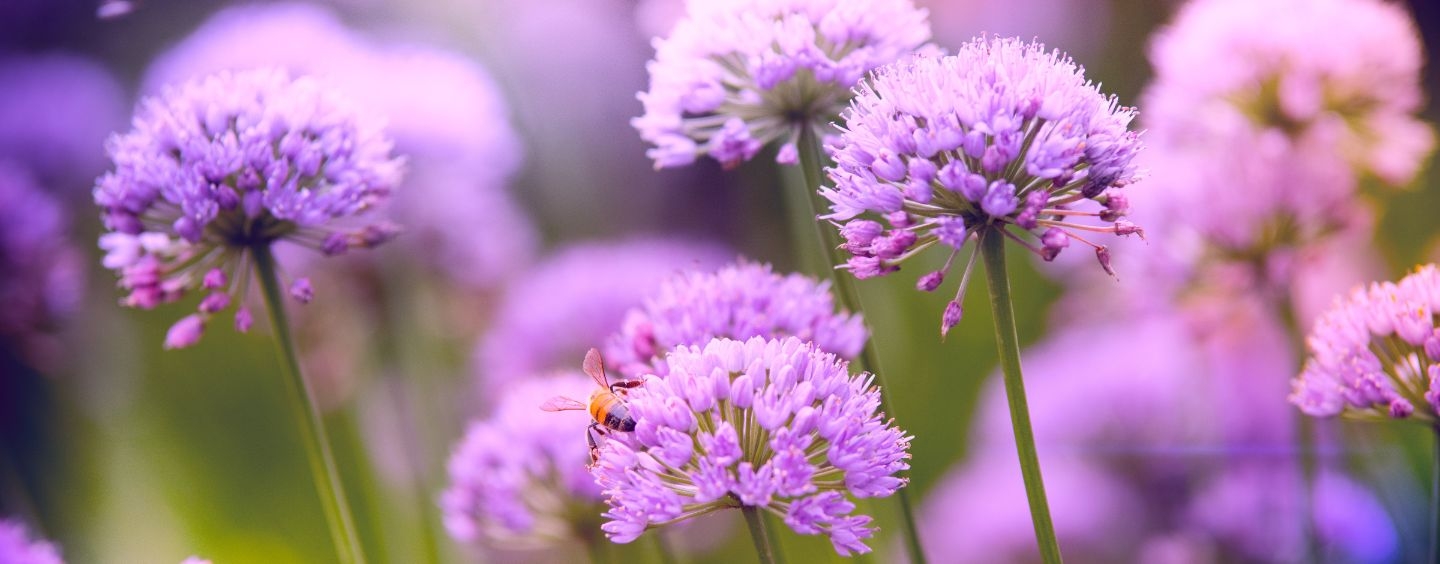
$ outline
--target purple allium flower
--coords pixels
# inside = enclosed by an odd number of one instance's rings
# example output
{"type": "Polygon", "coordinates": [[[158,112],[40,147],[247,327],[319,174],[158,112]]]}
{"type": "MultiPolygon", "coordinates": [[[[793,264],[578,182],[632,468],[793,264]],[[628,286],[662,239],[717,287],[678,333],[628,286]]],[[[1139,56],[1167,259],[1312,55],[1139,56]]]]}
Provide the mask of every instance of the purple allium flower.
{"type": "Polygon", "coordinates": [[[885,497],[907,484],[897,473],[909,468],[909,437],[878,413],[879,393],[867,372],[851,377],[846,361],[793,337],[768,340],[757,337],[744,342],[718,338],[700,346],[682,346],[667,354],[668,376],[650,379],[630,393],[629,405],[637,426],[632,436],[606,441],[593,471],[610,507],[604,529],[611,541],[630,543],[648,528],[666,525],[727,508],[756,507],[772,512],[799,534],[827,534],[840,555],[869,552],[863,541],[874,535],[870,517],[856,514],[852,498],[885,497]]]}
{"type": "Polygon", "coordinates": [[[521,144],[509,120],[507,105],[487,70],[463,55],[427,46],[378,41],[348,27],[327,8],[310,4],[282,3],[238,6],[221,11],[156,61],[146,73],[146,90],[153,92],[168,84],[224,70],[275,66],[299,74],[318,76],[355,103],[359,110],[385,116],[386,132],[394,140],[396,151],[407,156],[407,174],[402,188],[391,199],[385,215],[406,226],[407,235],[380,253],[365,253],[365,261],[397,259],[408,267],[419,261],[465,286],[494,287],[529,263],[538,248],[538,236],[525,213],[505,188],[521,162],[521,144]]]}
{"type": "Polygon", "coordinates": [[[82,193],[79,189],[105,169],[105,156],[100,148],[108,134],[125,123],[125,94],[112,74],[96,61],[69,55],[48,54],[37,56],[16,56],[0,59],[0,83],[6,86],[0,90],[0,157],[20,162],[45,185],[53,187],[65,198],[82,193]]]}
{"type": "Polygon", "coordinates": [[[622,330],[608,339],[605,357],[608,365],[635,379],[646,374],[665,375],[664,355],[679,345],[702,345],[714,338],[747,339],[758,336],[772,339],[790,336],[814,343],[820,349],[851,361],[858,355],[868,335],[860,315],[836,311],[828,281],[820,282],[799,274],[779,275],[768,265],[742,261],[713,272],[689,271],[669,279],[641,305],[627,313],[622,330]]]}
{"type": "Polygon", "coordinates": [[[1308,339],[1310,355],[1300,375],[1294,380],[1290,401],[1308,415],[1326,417],[1341,415],[1370,420],[1390,418],[1407,419],[1433,424],[1440,420],[1440,337],[1435,315],[1440,308],[1440,271],[1433,264],[1420,267],[1397,283],[1383,282],[1355,289],[1347,297],[1340,299],[1315,324],[1308,339]]]}
{"type": "Polygon", "coordinates": [[[793,164],[797,155],[795,144],[803,128],[823,128],[835,118],[852,95],[851,90],[867,72],[910,54],[931,38],[925,10],[916,9],[909,0],[745,0],[722,2],[691,0],[686,18],[678,23],[668,37],[655,40],[656,58],[648,65],[651,81],[649,90],[640,95],[646,113],[632,121],[644,140],[656,146],[647,153],[659,168],[686,165],[706,154],[730,168],[753,157],[762,146],[778,140],[785,146],[779,152],[782,164],[793,164]]]}
{"type": "Polygon", "coordinates": [[[41,540],[30,538],[30,533],[24,525],[17,521],[6,519],[0,519],[0,561],[9,564],[64,564],[59,551],[52,543],[41,540]]]}
{"type": "Polygon", "coordinates": [[[536,547],[575,538],[579,527],[599,525],[595,516],[602,510],[600,489],[585,469],[590,457],[584,433],[591,417],[582,411],[548,413],[540,410],[541,403],[556,394],[584,398],[596,387],[592,380],[575,372],[522,380],[505,389],[505,397],[489,417],[473,422],[448,463],[450,483],[440,500],[447,529],[454,538],[465,542],[480,541],[493,546],[516,548],[536,547]]]}
{"type": "Polygon", "coordinates": [[[563,248],[514,279],[505,291],[487,333],[479,340],[473,364],[481,379],[483,393],[496,393],[511,378],[521,378],[553,370],[574,368],[575,360],[621,329],[627,310],[637,306],[669,277],[685,270],[715,268],[734,255],[717,246],[690,242],[641,239],[615,243],[580,243],[563,248]]]}
{"type": "Polygon", "coordinates": [[[76,310],[82,292],[81,257],[67,240],[65,211],[51,196],[39,189],[25,170],[16,164],[0,160],[0,200],[5,203],[0,209],[0,305],[0,339],[6,341],[2,348],[11,348],[25,360],[38,368],[44,368],[61,352],[52,335],[63,320],[76,310]]]}
{"type": "MultiPolygon", "coordinates": [[[[845,132],[827,146],[838,165],[828,171],[835,187],[820,190],[832,203],[829,219],[839,222],[843,234],[856,221],[868,226],[883,218],[891,228],[869,241],[848,238],[844,248],[853,255],[846,268],[859,278],[882,275],[897,269],[905,259],[939,242],[950,256],[939,272],[944,277],[967,241],[981,233],[1002,233],[1049,261],[1074,241],[1094,248],[1104,268],[1109,271],[1107,248],[1080,235],[1088,232],[1128,234],[1139,230],[1120,219],[1127,211],[1120,189],[1139,178],[1131,160],[1141,147],[1138,134],[1125,129],[1135,114],[1085,81],[1082,70],[1064,55],[1015,39],[981,38],[962,46],[956,55],[943,57],[920,56],[881,69],[860,88],[845,117],[845,132]],[[1090,217],[1097,225],[1074,221],[1090,217]],[[1078,209],[1089,201],[1093,210],[1078,209]]],[[[975,255],[973,251],[954,302],[961,301],[975,255]]]]}
{"type": "MultiPolygon", "coordinates": [[[[332,254],[349,248],[371,248],[396,235],[398,227],[362,216],[387,198],[400,177],[402,166],[382,132],[314,78],[293,78],[277,70],[254,70],[235,73],[225,72],[183,84],[143,103],[135,118],[132,132],[112,137],[107,148],[116,168],[99,179],[93,193],[109,232],[99,238],[106,253],[103,263],[121,276],[120,285],[130,292],[123,304],[146,309],[177,300],[192,290],[245,298],[247,254],[257,247],[288,241],[332,254]]],[[[201,303],[200,326],[225,305],[207,299],[201,303]]],[[[166,346],[183,346],[194,341],[186,330],[166,346]]]]}

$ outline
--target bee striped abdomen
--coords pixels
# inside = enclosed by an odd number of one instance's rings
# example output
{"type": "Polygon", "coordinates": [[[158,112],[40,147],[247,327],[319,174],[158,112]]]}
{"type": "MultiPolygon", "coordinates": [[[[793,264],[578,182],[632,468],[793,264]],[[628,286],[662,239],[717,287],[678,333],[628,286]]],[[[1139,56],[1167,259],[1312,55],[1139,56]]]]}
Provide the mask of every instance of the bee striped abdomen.
{"type": "Polygon", "coordinates": [[[635,422],[630,415],[627,405],[613,393],[597,393],[592,397],[590,405],[590,412],[594,420],[611,429],[626,432],[634,431],[635,422]]]}

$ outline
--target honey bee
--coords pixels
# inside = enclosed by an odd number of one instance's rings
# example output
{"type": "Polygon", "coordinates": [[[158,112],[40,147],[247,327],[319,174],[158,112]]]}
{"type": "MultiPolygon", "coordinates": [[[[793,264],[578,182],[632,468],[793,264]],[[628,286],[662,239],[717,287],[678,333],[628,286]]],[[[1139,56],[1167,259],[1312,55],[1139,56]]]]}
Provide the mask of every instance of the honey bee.
{"type": "Polygon", "coordinates": [[[602,436],[611,431],[630,432],[635,429],[636,423],[622,397],[626,390],[640,386],[644,381],[634,380],[610,383],[603,366],[603,360],[598,350],[593,348],[587,352],[582,367],[583,371],[593,379],[599,387],[590,394],[587,403],[564,396],[555,396],[547,400],[539,407],[543,410],[551,412],[577,410],[586,410],[592,417],[592,422],[587,428],[586,436],[590,451],[592,465],[598,461],[599,455],[598,436],[602,436]]]}

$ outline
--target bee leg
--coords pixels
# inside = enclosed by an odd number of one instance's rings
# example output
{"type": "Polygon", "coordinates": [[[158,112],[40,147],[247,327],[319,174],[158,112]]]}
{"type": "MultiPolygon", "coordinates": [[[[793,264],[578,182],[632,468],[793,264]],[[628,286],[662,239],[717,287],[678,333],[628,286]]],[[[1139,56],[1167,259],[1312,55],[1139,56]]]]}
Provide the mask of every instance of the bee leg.
{"type": "Polygon", "coordinates": [[[612,383],[609,386],[610,391],[613,393],[617,392],[617,388],[624,390],[626,390],[638,387],[644,383],[644,380],[631,380],[612,383]]]}
{"type": "Polygon", "coordinates": [[[589,466],[593,467],[598,461],[600,455],[599,450],[599,444],[596,436],[605,434],[598,423],[593,422],[587,428],[586,436],[588,444],[590,448],[591,462],[589,466]]]}

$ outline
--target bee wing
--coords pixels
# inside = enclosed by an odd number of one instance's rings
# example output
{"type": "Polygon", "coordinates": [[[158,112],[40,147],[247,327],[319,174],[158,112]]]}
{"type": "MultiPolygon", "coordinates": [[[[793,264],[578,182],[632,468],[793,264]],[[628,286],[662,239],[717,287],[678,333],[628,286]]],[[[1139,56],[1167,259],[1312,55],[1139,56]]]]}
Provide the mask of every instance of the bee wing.
{"type": "Polygon", "coordinates": [[[600,387],[609,389],[608,377],[605,372],[602,358],[598,349],[591,348],[586,354],[582,368],[584,372],[592,378],[600,387]]]}
{"type": "Polygon", "coordinates": [[[548,399],[540,405],[540,409],[551,412],[574,410],[587,410],[588,406],[580,401],[564,396],[555,396],[548,399]]]}

